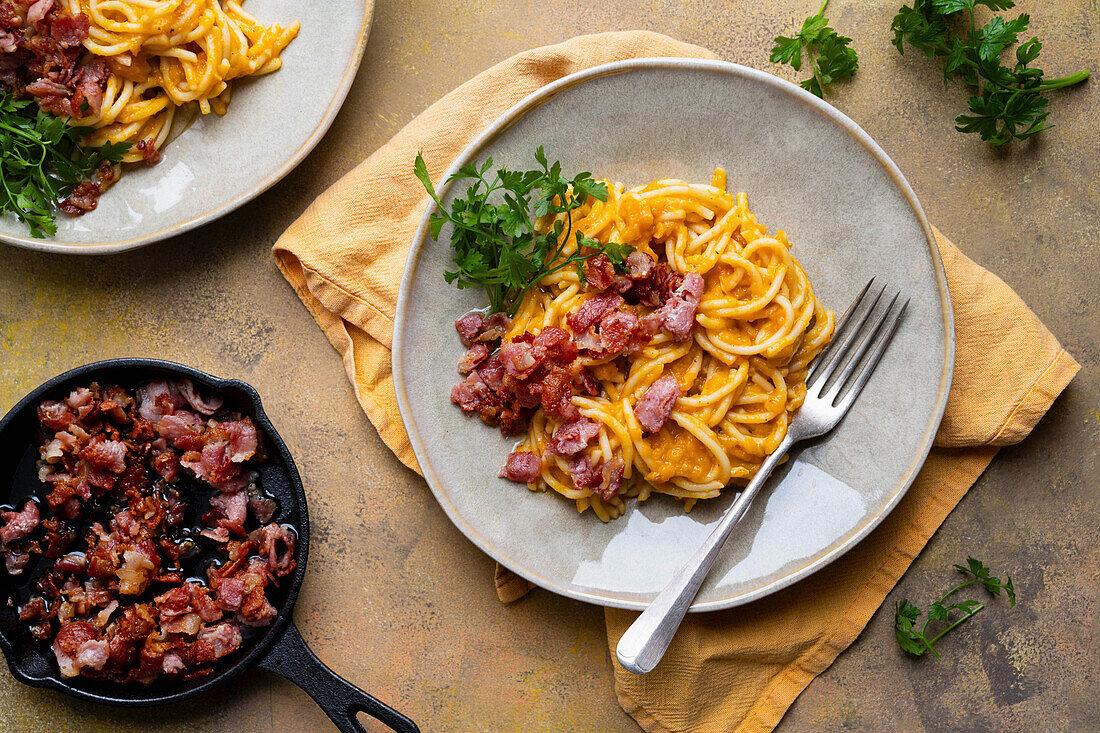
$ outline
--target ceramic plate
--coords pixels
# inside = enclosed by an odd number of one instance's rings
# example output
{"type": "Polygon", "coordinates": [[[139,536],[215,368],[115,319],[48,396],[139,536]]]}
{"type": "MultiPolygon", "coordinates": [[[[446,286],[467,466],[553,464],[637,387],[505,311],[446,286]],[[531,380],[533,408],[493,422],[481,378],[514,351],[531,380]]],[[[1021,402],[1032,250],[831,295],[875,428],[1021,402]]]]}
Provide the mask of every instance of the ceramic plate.
{"type": "Polygon", "coordinates": [[[58,231],[52,238],[31,238],[26,226],[10,215],[0,216],[0,241],[44,251],[90,254],[121,252],[185,232],[228,213],[259,195],[288,174],[315,146],[328,129],[345,98],[359,66],[371,24],[374,0],[338,0],[306,4],[293,0],[245,0],[243,9],[266,23],[288,24],[295,19],[302,21],[299,34],[282,55],[284,66],[276,73],[235,83],[227,116],[201,115],[176,139],[164,148],[158,164],[128,168],[119,182],[100,198],[97,209],[78,218],[57,214],[58,231]]]}
{"type": "MultiPolygon", "coordinates": [[[[827,439],[804,448],[770,482],[724,548],[692,610],[721,609],[760,598],[822,568],[865,536],[899,502],[926,456],[945,406],[953,362],[953,323],[944,275],[929,225],[908,183],[878,145],[849,118],[796,86],[762,72],[723,62],[652,58],[615,63],[567,77],[535,93],[504,115],[460,156],[452,168],[491,155],[496,163],[519,169],[534,166],[533,151],[540,144],[569,171],[587,171],[631,186],[668,176],[706,183],[717,165],[726,168],[731,191],[747,191],[752,210],[769,229],[784,228],[823,303],[841,313],[873,274],[897,285],[912,299],[906,318],[878,370],[846,419],[827,439]]],[[[447,230],[438,243],[428,239],[425,219],[413,245],[402,282],[394,334],[393,364],[398,401],[417,459],[433,492],[451,519],[473,542],[509,569],[554,592],[606,606],[644,608],[711,530],[736,493],[701,502],[687,515],[678,502],[659,495],[641,505],[630,500],[625,516],[606,524],[553,493],[534,493],[496,476],[515,440],[464,415],[448,398],[459,377],[454,367],[463,349],[452,324],[463,312],[486,305],[474,290],[458,291],[443,282],[450,260],[447,230]]]]}

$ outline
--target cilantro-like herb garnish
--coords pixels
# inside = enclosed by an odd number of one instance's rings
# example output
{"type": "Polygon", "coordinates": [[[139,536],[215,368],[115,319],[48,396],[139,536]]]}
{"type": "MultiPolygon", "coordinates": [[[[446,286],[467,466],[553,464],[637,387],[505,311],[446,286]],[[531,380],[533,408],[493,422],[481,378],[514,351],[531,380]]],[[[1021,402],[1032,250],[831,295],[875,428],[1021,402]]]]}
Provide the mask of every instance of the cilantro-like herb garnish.
{"type": "Polygon", "coordinates": [[[70,195],[77,184],[89,178],[105,163],[116,164],[130,147],[130,143],[111,143],[99,148],[83,148],[81,141],[91,128],[70,126],[64,118],[45,113],[30,99],[18,100],[8,93],[0,93],[0,212],[11,212],[29,227],[32,235],[40,238],[57,233],[53,209],[57,203],[70,195]]]}
{"type": "Polygon", "coordinates": [[[968,580],[953,588],[929,606],[927,619],[918,630],[917,624],[922,613],[921,609],[904,599],[897,604],[895,616],[895,629],[897,641],[903,650],[919,657],[929,650],[937,659],[941,656],[933,646],[940,638],[971,618],[986,606],[977,600],[965,600],[951,604],[946,604],[949,598],[962,589],[975,584],[980,584],[990,593],[998,597],[1004,589],[1012,608],[1016,603],[1016,596],[1011,577],[1003,583],[997,578],[991,576],[990,571],[984,564],[972,557],[967,557],[968,566],[954,565],[955,569],[967,576],[968,580]],[[934,621],[943,628],[929,639],[929,627],[934,621]]]}
{"type": "Polygon", "coordinates": [[[804,21],[802,28],[793,38],[779,36],[774,39],[776,46],[771,50],[770,61],[783,64],[789,64],[797,71],[801,70],[804,51],[808,58],[812,76],[799,83],[803,88],[821,98],[825,88],[834,82],[851,78],[858,67],[857,53],[849,47],[852,39],[839,35],[828,25],[829,21],[823,15],[828,0],[824,1],[817,13],[804,21]]]}
{"type": "Polygon", "coordinates": [[[584,282],[583,262],[599,254],[605,254],[620,272],[625,270],[625,258],[634,248],[620,243],[602,243],[573,230],[570,213],[584,205],[589,197],[606,202],[608,194],[607,186],[584,171],[569,179],[562,175],[560,162],[549,164],[541,145],[535,154],[539,169],[516,171],[500,168],[494,171],[491,157],[482,163],[463,165],[447,182],[468,182],[463,193],[456,196],[449,211],[443,204],[433,185],[422,154],[417,155],[414,172],[438,207],[430,218],[430,235],[437,240],[445,223],[452,224],[451,243],[456,270],[445,272],[445,279],[459,288],[484,287],[493,312],[503,311],[514,316],[523,296],[530,287],[547,275],[573,265],[584,282]],[[553,216],[553,223],[541,234],[535,222],[553,216]],[[566,245],[574,239],[576,251],[565,253],[566,245]]]}
{"type": "Polygon", "coordinates": [[[943,73],[945,82],[956,77],[977,92],[967,100],[970,113],[956,116],[956,130],[966,133],[978,133],[983,140],[997,147],[1016,139],[1026,139],[1050,127],[1046,122],[1049,112],[1044,91],[1071,86],[1086,80],[1091,74],[1086,70],[1065,77],[1044,81],[1044,70],[1029,66],[1038,58],[1042,45],[1035,36],[1017,47],[1015,65],[1004,66],[1001,54],[1028,30],[1030,15],[1022,14],[1010,21],[996,15],[979,29],[975,17],[975,6],[983,5],[996,12],[1014,7],[1013,0],[914,0],[913,6],[903,6],[892,21],[893,45],[903,54],[906,42],[930,58],[942,57],[945,61],[943,73]]]}

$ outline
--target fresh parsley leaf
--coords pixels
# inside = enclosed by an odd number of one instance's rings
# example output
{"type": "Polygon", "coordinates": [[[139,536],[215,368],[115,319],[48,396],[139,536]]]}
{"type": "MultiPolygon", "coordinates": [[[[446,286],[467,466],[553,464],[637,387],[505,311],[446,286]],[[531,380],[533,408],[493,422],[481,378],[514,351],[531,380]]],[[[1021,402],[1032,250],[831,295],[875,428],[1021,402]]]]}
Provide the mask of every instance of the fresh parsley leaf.
{"type": "Polygon", "coordinates": [[[823,16],[828,0],[824,1],[816,15],[807,18],[798,34],[793,37],[778,36],[774,40],[775,44],[768,59],[774,63],[789,64],[797,71],[801,71],[804,49],[809,61],[812,76],[799,83],[801,87],[822,98],[826,87],[835,82],[851,78],[858,68],[857,53],[849,47],[851,39],[837,34],[828,24],[828,19],[823,16]]]}
{"type": "Polygon", "coordinates": [[[895,622],[895,630],[898,643],[905,651],[918,656],[924,653],[927,648],[922,640],[922,632],[915,630],[915,625],[921,614],[920,609],[903,598],[896,607],[895,622]]]}
{"type": "Polygon", "coordinates": [[[924,624],[917,628],[922,613],[921,609],[904,599],[897,604],[895,611],[895,634],[900,647],[907,653],[920,656],[929,650],[936,658],[941,656],[932,645],[946,634],[974,616],[985,607],[980,601],[969,599],[946,605],[949,598],[970,585],[981,584],[991,595],[999,596],[1003,589],[1010,599],[1010,607],[1014,607],[1016,601],[1015,590],[1009,577],[1003,584],[998,578],[992,576],[990,571],[982,562],[968,556],[966,566],[954,565],[955,569],[970,578],[950,590],[939,599],[930,604],[924,624]],[[943,628],[929,639],[929,628],[934,621],[943,628]]]}
{"type": "Polygon", "coordinates": [[[968,101],[969,114],[958,115],[955,129],[965,133],[976,133],[985,141],[995,146],[1029,138],[1047,128],[1048,104],[1044,92],[1081,83],[1091,76],[1087,70],[1065,77],[1044,81],[1044,70],[1030,66],[1037,60],[1042,44],[1034,37],[1021,44],[1016,51],[1016,64],[1010,68],[1002,64],[1002,56],[1028,29],[1031,17],[1023,13],[1011,21],[996,15],[979,28],[975,16],[975,7],[982,5],[996,12],[1014,8],[1013,0],[914,0],[913,5],[900,7],[892,22],[893,44],[903,55],[906,43],[931,58],[944,58],[944,81],[957,78],[976,92],[968,101]]]}
{"type": "Polygon", "coordinates": [[[84,148],[81,141],[90,128],[70,126],[65,119],[42,112],[31,99],[19,100],[6,93],[0,93],[0,212],[10,212],[27,225],[32,235],[40,238],[57,233],[53,209],[57,203],[70,195],[77,184],[93,176],[102,165],[118,163],[130,147],[129,143],[108,144],[100,148],[84,148]]]}
{"type": "Polygon", "coordinates": [[[566,179],[559,162],[550,163],[541,145],[534,153],[538,168],[521,172],[500,167],[494,171],[491,157],[480,164],[464,164],[446,183],[465,184],[464,194],[454,199],[448,211],[433,184],[422,153],[417,155],[413,170],[438,209],[428,218],[431,237],[438,240],[445,224],[452,224],[451,243],[456,270],[445,272],[445,280],[459,288],[484,287],[492,310],[514,315],[525,292],[546,275],[572,265],[584,282],[584,262],[600,253],[606,255],[620,272],[626,270],[625,259],[634,249],[621,243],[603,244],[572,229],[572,214],[591,198],[607,201],[608,187],[585,172],[566,179]],[[564,249],[571,240],[577,243],[575,251],[567,254],[564,249]]]}

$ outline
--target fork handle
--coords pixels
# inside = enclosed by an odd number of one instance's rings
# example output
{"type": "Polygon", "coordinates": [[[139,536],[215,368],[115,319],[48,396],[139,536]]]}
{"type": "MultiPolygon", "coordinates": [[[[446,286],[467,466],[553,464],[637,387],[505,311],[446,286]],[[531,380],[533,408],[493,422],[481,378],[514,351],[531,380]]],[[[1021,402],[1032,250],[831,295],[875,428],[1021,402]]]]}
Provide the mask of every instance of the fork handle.
{"type": "Polygon", "coordinates": [[[757,494],[772,472],[795,442],[789,432],[774,452],[766,458],[753,478],[728,509],[722,519],[695,554],[651,604],[631,625],[620,639],[616,648],[616,656],[623,667],[634,674],[646,674],[656,667],[664,654],[726,540],[734,527],[743,517],[757,494]]]}

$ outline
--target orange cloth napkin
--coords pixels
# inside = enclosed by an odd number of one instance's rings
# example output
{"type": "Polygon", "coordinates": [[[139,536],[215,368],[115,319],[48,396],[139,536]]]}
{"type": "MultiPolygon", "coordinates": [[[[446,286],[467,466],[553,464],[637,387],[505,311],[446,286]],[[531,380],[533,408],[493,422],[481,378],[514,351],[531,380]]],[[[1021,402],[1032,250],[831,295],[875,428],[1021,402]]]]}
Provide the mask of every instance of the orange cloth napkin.
{"type": "MultiPolygon", "coordinates": [[[[1017,442],[1027,435],[1080,367],[1007,284],[969,260],[937,232],[953,303],[957,342],[954,381],[932,453],[902,502],[870,536],[826,569],[785,590],[734,611],[689,615],[657,671],[643,677],[630,675],[615,663],[616,689],[621,706],[648,731],[767,731],[773,729],[802,690],[853,642],[916,555],[993,458],[999,446],[1017,442]]],[[[413,234],[429,200],[413,175],[413,158],[421,148],[436,181],[453,160],[482,129],[524,96],[563,76],[602,63],[633,57],[680,56],[715,58],[709,51],[648,32],[595,34],[522,53],[481,74],[438,101],[320,197],[273,247],[277,264],[340,353],[360,403],[388,446],[409,468],[418,469],[397,409],[390,366],[392,328],[399,283],[413,234]]],[[[498,566],[497,589],[502,601],[514,600],[530,590],[531,584],[498,566]]],[[[637,614],[609,608],[605,615],[611,648],[637,614]]]]}

